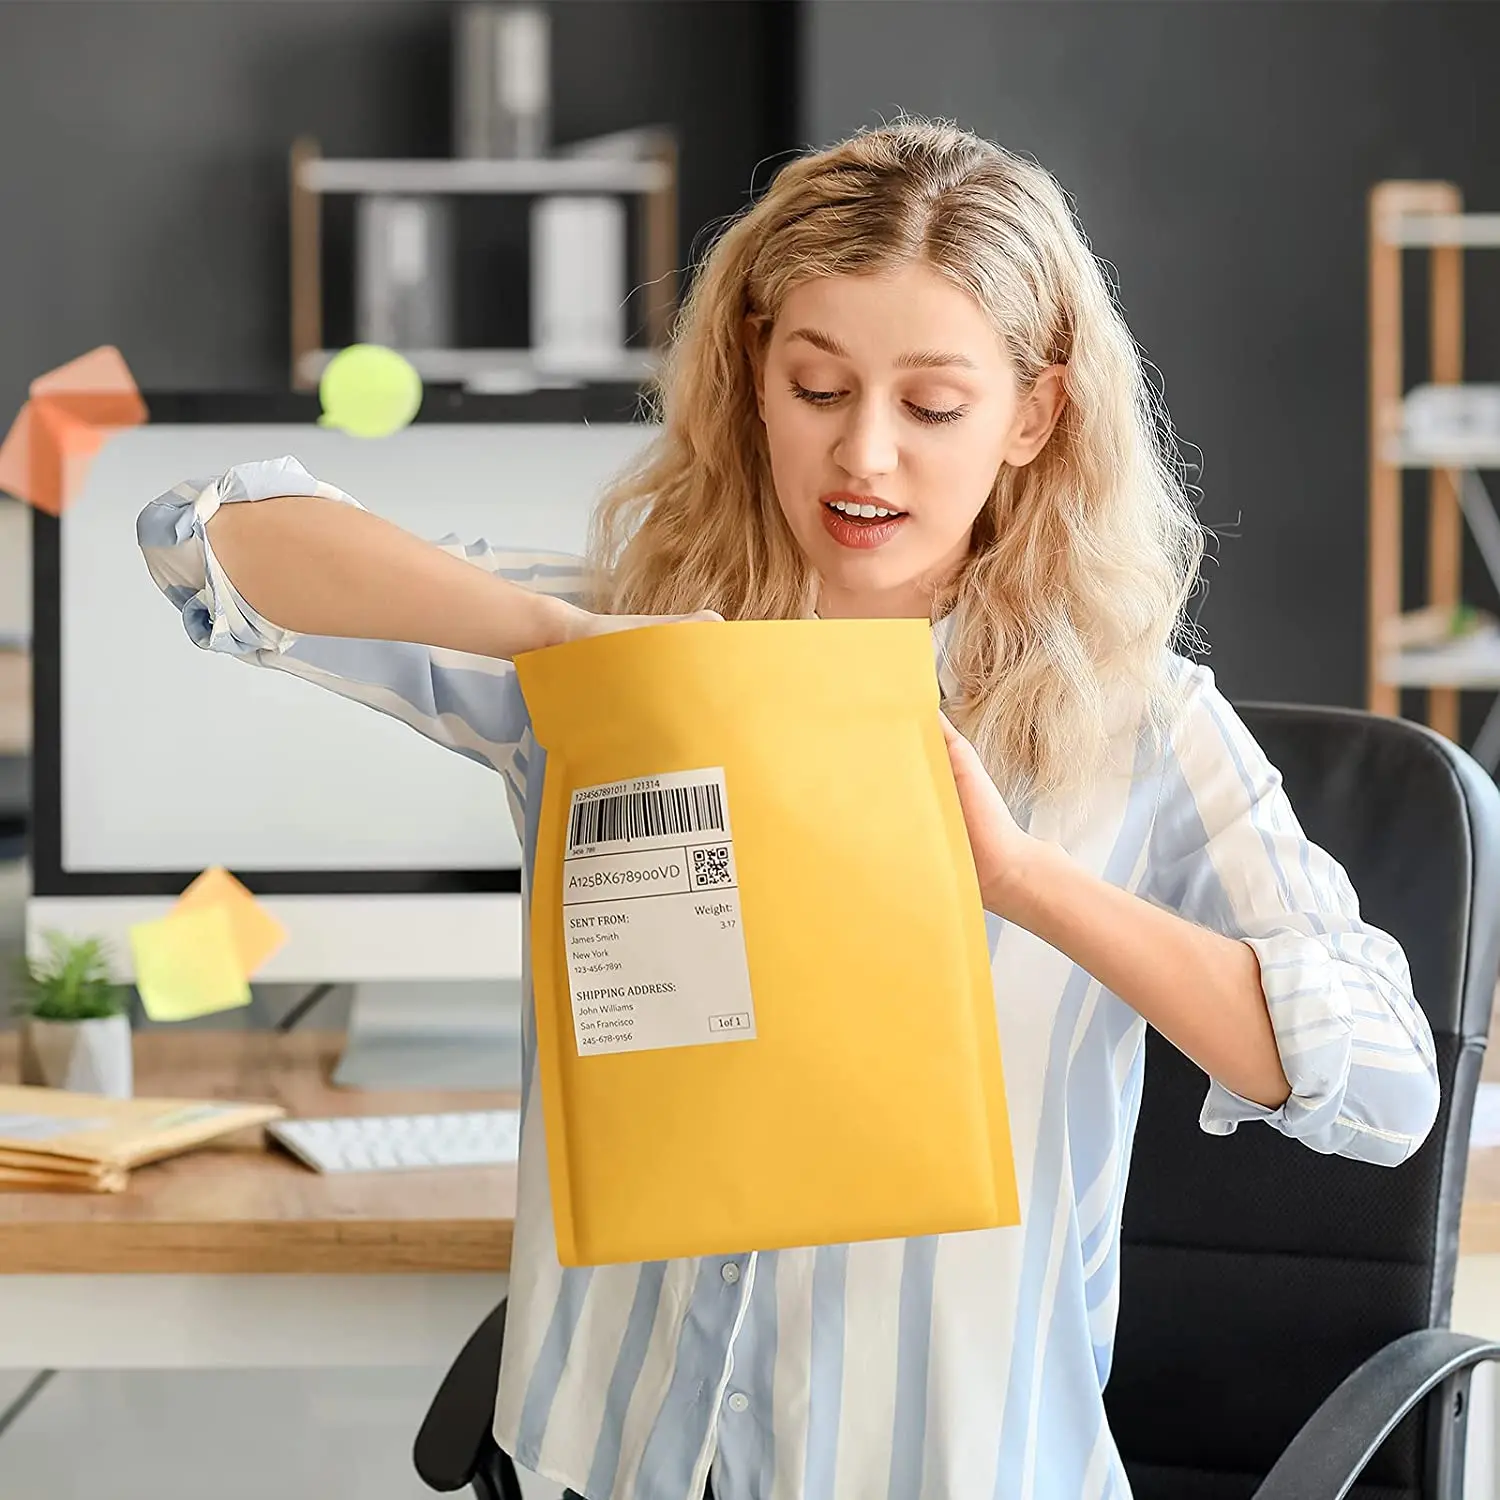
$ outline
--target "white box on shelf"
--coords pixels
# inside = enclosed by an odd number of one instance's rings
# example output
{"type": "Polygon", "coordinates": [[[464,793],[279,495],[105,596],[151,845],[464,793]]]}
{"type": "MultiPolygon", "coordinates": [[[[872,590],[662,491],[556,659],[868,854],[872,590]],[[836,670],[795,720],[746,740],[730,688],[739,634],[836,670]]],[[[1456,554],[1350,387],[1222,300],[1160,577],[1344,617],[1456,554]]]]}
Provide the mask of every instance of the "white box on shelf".
{"type": "Polygon", "coordinates": [[[1500,462],[1500,384],[1473,384],[1447,385],[1429,384],[1415,387],[1403,400],[1401,426],[1396,460],[1410,467],[1491,467],[1500,462]]]}
{"type": "Polygon", "coordinates": [[[625,345],[625,307],[627,296],[625,205],[614,196],[546,197],[533,204],[531,220],[531,327],[533,348],[540,361],[552,369],[564,369],[576,361],[585,370],[618,358],[625,345]]]}
{"type": "Polygon", "coordinates": [[[360,198],[357,209],[357,239],[356,336],[360,341],[396,347],[442,348],[453,343],[452,204],[442,198],[376,195],[360,198]]]}
{"type": "Polygon", "coordinates": [[[455,152],[465,158],[537,157],[546,153],[550,136],[551,39],[549,18],[544,8],[530,4],[497,4],[478,0],[459,6],[454,16],[455,152]]]}

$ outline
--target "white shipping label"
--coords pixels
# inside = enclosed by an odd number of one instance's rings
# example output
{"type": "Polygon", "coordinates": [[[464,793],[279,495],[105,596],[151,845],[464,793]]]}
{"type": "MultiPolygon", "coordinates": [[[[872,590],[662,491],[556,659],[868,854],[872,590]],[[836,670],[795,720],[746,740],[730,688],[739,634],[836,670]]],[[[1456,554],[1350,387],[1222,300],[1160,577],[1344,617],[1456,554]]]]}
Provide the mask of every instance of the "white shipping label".
{"type": "Polygon", "coordinates": [[[577,789],[572,796],[563,873],[563,919],[577,1052],[583,1056],[753,1039],[755,1026],[723,769],[713,768],[577,789]]]}
{"type": "Polygon", "coordinates": [[[42,1142],[83,1132],[105,1129],[110,1124],[107,1119],[26,1114],[0,1114],[0,1140],[11,1141],[42,1142]]]}

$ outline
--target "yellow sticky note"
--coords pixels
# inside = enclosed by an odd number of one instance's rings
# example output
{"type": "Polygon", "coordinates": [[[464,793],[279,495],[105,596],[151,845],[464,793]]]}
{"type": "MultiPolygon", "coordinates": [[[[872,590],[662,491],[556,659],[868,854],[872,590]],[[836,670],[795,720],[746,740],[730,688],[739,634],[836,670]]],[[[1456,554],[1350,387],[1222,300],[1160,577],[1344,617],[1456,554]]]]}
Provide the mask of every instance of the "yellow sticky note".
{"type": "Polygon", "coordinates": [[[184,891],[173,909],[175,913],[195,912],[221,907],[227,915],[242,977],[251,978],[285,941],[285,930],[226,869],[215,867],[203,872],[184,891]]]}
{"type": "Polygon", "coordinates": [[[252,993],[236,947],[229,912],[221,905],[198,910],[174,912],[162,919],[136,925],[130,931],[137,988],[148,1016],[155,1021],[179,1021],[250,1004],[252,993]]]}

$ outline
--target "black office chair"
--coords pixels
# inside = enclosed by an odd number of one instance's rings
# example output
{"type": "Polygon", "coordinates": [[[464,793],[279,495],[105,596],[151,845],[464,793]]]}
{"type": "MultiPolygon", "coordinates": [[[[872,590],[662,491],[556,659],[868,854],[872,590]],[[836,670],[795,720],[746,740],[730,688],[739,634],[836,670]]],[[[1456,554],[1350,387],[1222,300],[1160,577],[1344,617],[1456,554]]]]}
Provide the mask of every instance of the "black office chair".
{"type": "Polygon", "coordinates": [[[1114,1362],[1106,1393],[1110,1422],[1138,1500],[1334,1500],[1347,1494],[1386,1500],[1460,1500],[1469,1370],[1500,1348],[1448,1331],[1471,1115],[1489,1022],[1500,935],[1500,792],[1470,757],[1422,727],[1349,711],[1255,705],[1239,711],[1282,778],[1304,830],[1347,869],[1367,919],[1401,941],[1434,1036],[1443,1092],[1442,1110],[1427,1143],[1396,1170],[1317,1155],[1263,1127],[1243,1126],[1230,1139],[1211,1139],[1196,1128],[1205,1085],[1202,1075],[1156,1035],[1148,1040],[1146,1082],[1124,1211],[1120,1310],[1114,1362]]]}
{"type": "MultiPolygon", "coordinates": [[[[1205,1079],[1173,1049],[1153,1034],[1124,1215],[1121,1311],[1106,1404],[1138,1500],[1460,1500],[1469,1372],[1478,1361],[1500,1357],[1500,1346],[1448,1331],[1470,1120],[1500,956],[1500,791],[1469,756],[1420,726],[1344,710],[1252,705],[1240,714],[1273,761],[1308,834],[1345,865],[1368,918],[1402,942],[1436,1040],[1444,1103],[1431,1137],[1409,1162],[1394,1170],[1316,1154],[1256,1125],[1219,1140],[1197,1129],[1205,1079]]],[[[515,1472],[490,1433],[506,1311],[503,1302],[471,1337],[435,1397],[414,1447],[417,1471],[431,1488],[448,1493],[470,1485],[480,1500],[521,1500],[515,1472]]]]}

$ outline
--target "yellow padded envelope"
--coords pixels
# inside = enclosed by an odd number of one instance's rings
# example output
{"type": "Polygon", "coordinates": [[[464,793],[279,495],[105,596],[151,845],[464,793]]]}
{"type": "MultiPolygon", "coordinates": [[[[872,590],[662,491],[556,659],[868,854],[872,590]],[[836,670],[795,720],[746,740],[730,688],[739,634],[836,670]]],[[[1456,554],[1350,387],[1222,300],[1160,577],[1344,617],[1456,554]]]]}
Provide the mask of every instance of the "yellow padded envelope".
{"type": "Polygon", "coordinates": [[[537,1049],[559,1256],[564,1266],[630,1262],[987,1228],[1020,1222],[982,904],[940,726],[930,631],[922,621],[687,622],[608,634],[518,657],[519,679],[546,765],[530,910],[537,1049]]]}

